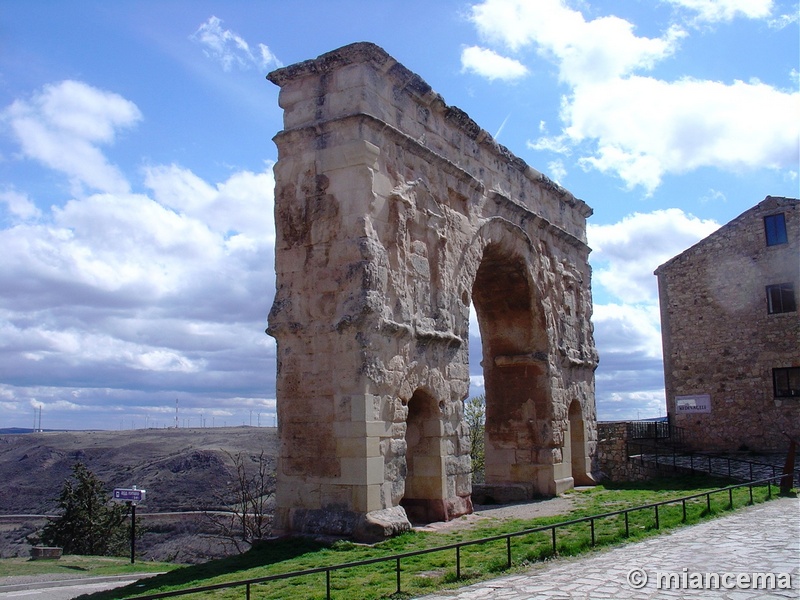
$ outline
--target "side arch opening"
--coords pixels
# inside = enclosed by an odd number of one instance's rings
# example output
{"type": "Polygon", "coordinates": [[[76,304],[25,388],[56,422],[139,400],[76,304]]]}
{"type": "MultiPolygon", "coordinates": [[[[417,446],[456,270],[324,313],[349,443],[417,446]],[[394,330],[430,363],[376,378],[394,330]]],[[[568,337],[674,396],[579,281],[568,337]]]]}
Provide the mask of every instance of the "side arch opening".
{"type": "Polygon", "coordinates": [[[445,501],[447,480],[444,457],[442,451],[442,436],[443,426],[440,407],[434,396],[422,389],[417,389],[408,402],[408,415],[406,421],[406,470],[404,495],[400,503],[404,508],[411,522],[424,523],[447,520],[445,501]]]}
{"type": "Polygon", "coordinates": [[[591,466],[587,450],[585,424],[580,402],[576,399],[571,402],[568,411],[569,432],[565,438],[564,461],[569,462],[574,485],[591,485],[595,484],[590,476],[591,466]]]}

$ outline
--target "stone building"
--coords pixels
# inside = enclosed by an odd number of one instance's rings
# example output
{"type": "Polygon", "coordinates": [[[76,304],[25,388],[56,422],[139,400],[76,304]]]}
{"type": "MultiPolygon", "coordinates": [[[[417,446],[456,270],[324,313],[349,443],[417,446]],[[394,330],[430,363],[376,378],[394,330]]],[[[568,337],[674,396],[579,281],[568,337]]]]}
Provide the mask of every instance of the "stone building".
{"type": "Polygon", "coordinates": [[[267,330],[277,340],[277,390],[280,448],[277,477],[276,530],[375,537],[409,527],[409,520],[444,520],[471,512],[471,467],[463,404],[469,389],[468,333],[470,304],[474,302],[482,336],[487,408],[486,447],[486,486],[523,498],[557,493],[589,480],[596,439],[594,376],[597,360],[590,319],[592,308],[586,225],[591,208],[496,143],[463,112],[448,105],[424,81],[375,45],[360,42],[276,71],[267,78],[280,87],[279,104],[284,110],[284,129],[273,138],[278,148],[275,197],[277,290],[267,330]]]}
{"type": "Polygon", "coordinates": [[[770,196],[676,257],[656,269],[659,287],[667,410],[671,423],[684,429],[692,448],[709,451],[778,450],[788,447],[788,436],[800,437],[800,315],[797,308],[797,294],[800,281],[800,207],[797,199],[770,196]]]}

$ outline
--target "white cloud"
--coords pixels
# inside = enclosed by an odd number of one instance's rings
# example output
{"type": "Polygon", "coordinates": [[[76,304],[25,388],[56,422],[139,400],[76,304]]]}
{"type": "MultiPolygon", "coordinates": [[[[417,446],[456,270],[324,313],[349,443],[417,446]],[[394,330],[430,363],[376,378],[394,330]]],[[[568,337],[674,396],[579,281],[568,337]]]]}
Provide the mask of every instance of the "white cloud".
{"type": "Polygon", "coordinates": [[[728,201],[724,193],[718,190],[713,189],[709,189],[705,196],[700,197],[700,202],[704,204],[721,202],[724,203],[728,201]]]}
{"type": "Polygon", "coordinates": [[[500,79],[506,81],[512,81],[527,75],[528,69],[517,60],[502,56],[491,50],[474,46],[464,48],[461,55],[462,71],[470,71],[490,80],[500,79]]]}
{"type": "Polygon", "coordinates": [[[15,219],[22,220],[27,220],[34,219],[40,216],[40,212],[33,202],[29,199],[27,195],[12,189],[7,189],[0,192],[0,202],[6,205],[8,211],[15,219]]]}
{"type": "Polygon", "coordinates": [[[582,163],[604,172],[616,173],[631,187],[639,185],[651,192],[659,185],[665,173],[683,173],[702,167],[713,167],[734,172],[752,168],[790,169],[798,164],[798,140],[800,136],[800,94],[784,92],[762,83],[736,81],[729,85],[718,82],[687,79],[674,82],[667,82],[647,77],[633,77],[577,88],[562,117],[567,126],[565,132],[575,144],[589,138],[596,141],[597,149],[594,155],[583,158],[582,163]]]}
{"type": "Polygon", "coordinates": [[[595,305],[593,319],[595,342],[600,354],[600,363],[595,375],[598,418],[602,420],[643,418],[665,415],[664,398],[662,351],[659,307],[654,304],[636,306],[618,303],[602,305],[595,305]]]}
{"type": "Polygon", "coordinates": [[[664,0],[669,3],[696,13],[698,21],[715,22],[730,21],[737,17],[742,17],[752,19],[764,19],[771,16],[773,8],[773,0],[664,0]]]}
{"type": "Polygon", "coordinates": [[[259,50],[260,60],[261,66],[266,67],[279,67],[283,66],[282,62],[276,57],[269,47],[264,44],[259,43],[258,46],[259,50]]]}
{"type": "MultiPolygon", "coordinates": [[[[162,406],[167,396],[192,394],[209,405],[235,407],[244,398],[259,400],[274,384],[274,373],[263,365],[275,355],[275,344],[263,333],[274,287],[273,252],[274,233],[272,164],[266,162],[264,172],[235,171],[224,181],[210,182],[177,165],[152,165],[144,171],[144,182],[152,195],[127,193],[128,184],[61,202],[42,212],[24,192],[10,188],[0,193],[0,200],[11,217],[0,231],[0,385],[0,398],[20,415],[30,410],[30,402],[40,402],[51,416],[68,405],[84,408],[103,403],[103,414],[129,406],[133,398],[162,406]]],[[[131,102],[73,81],[69,85],[51,86],[31,102],[18,101],[6,113],[10,118],[33,117],[58,143],[83,142],[95,150],[94,168],[109,164],[96,144],[112,141],[118,127],[142,118],[131,102]]],[[[82,183],[91,183],[87,173],[71,174],[82,183]]]]}
{"type": "MultiPolygon", "coordinates": [[[[659,38],[636,35],[634,23],[612,15],[587,20],[582,13],[567,6],[565,0],[526,1],[522,0],[487,0],[471,7],[471,20],[485,40],[517,52],[530,48],[558,66],[560,80],[568,86],[561,108],[562,131],[552,136],[545,131],[528,145],[531,149],[568,155],[580,151],[577,161],[580,166],[619,176],[629,189],[639,186],[651,194],[668,174],[681,174],[707,166],[737,173],[745,169],[775,169],[796,171],[800,133],[800,94],[755,81],[734,81],[729,83],[684,77],[671,82],[642,74],[676,53],[687,32],[677,26],[668,26],[659,38]]],[[[772,10],[770,2],[673,0],[682,6],[698,12],[707,20],[729,20],[735,16],[768,19],[772,10]]]]}
{"type": "Polygon", "coordinates": [[[646,213],[635,213],[626,217],[620,222],[608,225],[589,224],[587,228],[587,238],[593,250],[590,257],[593,267],[593,284],[596,289],[600,285],[607,294],[627,304],[648,303],[657,302],[657,283],[653,272],[660,265],[719,228],[715,221],[699,219],[678,209],[667,209],[646,213]]]}
{"type": "Polygon", "coordinates": [[[245,171],[235,173],[225,182],[212,186],[190,171],[175,165],[149,167],[145,173],[145,185],[150,188],[158,202],[179,212],[200,220],[215,231],[223,234],[236,232],[272,242],[275,236],[272,198],[275,183],[270,163],[266,163],[264,172],[256,173],[245,171]],[[237,210],[230,210],[231,203],[235,203],[237,210]]]}
{"type": "Polygon", "coordinates": [[[660,312],[657,304],[650,304],[635,306],[631,304],[614,303],[594,306],[593,321],[595,328],[595,336],[601,340],[605,354],[638,355],[642,360],[656,359],[660,361],[662,353],[660,326],[660,312]]]}
{"type": "Polygon", "coordinates": [[[238,33],[222,28],[222,20],[215,16],[211,16],[205,23],[201,24],[197,30],[190,38],[203,46],[204,53],[209,57],[219,61],[225,71],[229,71],[235,66],[244,70],[256,67],[260,68],[279,67],[283,65],[265,44],[258,44],[258,50],[254,53],[247,42],[238,33]]]}
{"type": "Polygon", "coordinates": [[[572,154],[572,142],[568,135],[564,134],[554,135],[550,135],[545,122],[541,120],[539,130],[542,136],[536,140],[527,142],[527,147],[533,150],[540,151],[547,151],[568,156],[572,154]]]}
{"type": "MultiPolygon", "coordinates": [[[[272,244],[267,233],[228,236],[194,217],[176,212],[145,196],[104,194],[71,201],[43,216],[43,223],[17,225],[0,231],[0,290],[0,381],[15,388],[15,398],[23,402],[31,385],[50,387],[45,410],[53,412],[57,402],[73,386],[110,388],[122,406],[128,402],[124,396],[150,390],[163,402],[163,396],[180,392],[181,396],[213,397],[217,406],[233,393],[236,397],[257,396],[274,385],[274,374],[263,364],[275,355],[275,345],[263,334],[274,284],[272,244]]],[[[237,214],[240,204],[248,214],[250,198],[257,193],[269,196],[264,205],[271,206],[271,187],[263,189],[259,175],[243,172],[209,188],[225,190],[226,210],[237,214]],[[247,187],[246,182],[257,184],[256,191],[247,187]]]]}
{"type": "Polygon", "coordinates": [[[624,419],[660,416],[665,415],[663,379],[662,346],[657,281],[654,271],[657,267],[715,231],[720,226],[716,222],[697,218],[678,209],[668,209],[630,215],[616,223],[605,225],[588,224],[587,237],[593,250],[590,258],[593,268],[594,311],[593,318],[595,343],[600,352],[600,364],[596,373],[596,394],[599,419],[624,419]]]}
{"type": "Polygon", "coordinates": [[[672,54],[684,32],[671,27],[662,38],[648,38],[635,36],[633,24],[614,16],[602,17],[587,22],[581,12],[571,9],[561,0],[543,0],[536,2],[521,0],[487,0],[472,7],[471,19],[481,35],[490,40],[515,50],[532,45],[543,55],[552,59],[559,65],[562,80],[573,85],[616,78],[640,69],[649,69],[658,61],[672,54]]]}
{"type": "Polygon", "coordinates": [[[19,143],[24,156],[41,162],[48,167],[66,174],[79,194],[83,186],[100,191],[119,193],[129,191],[129,184],[118,168],[108,162],[98,146],[113,143],[118,130],[133,126],[143,117],[134,103],[116,94],[98,89],[81,82],[68,80],[55,84],[46,86],[29,100],[17,100],[3,111],[2,118],[9,123],[11,130],[19,143]]]}
{"type": "Polygon", "coordinates": [[[628,392],[614,392],[609,394],[601,400],[601,408],[598,408],[598,419],[602,421],[635,420],[666,416],[665,393],[663,388],[663,389],[628,392]]]}
{"type": "Polygon", "coordinates": [[[204,365],[203,360],[191,360],[178,351],[163,347],[155,347],[145,344],[120,339],[105,333],[97,333],[80,329],[54,329],[35,325],[31,327],[16,329],[8,339],[29,337],[29,350],[24,354],[27,360],[36,362],[43,361],[69,364],[78,370],[90,367],[105,369],[112,367],[151,371],[176,371],[192,373],[199,371],[204,365]]]}
{"type": "Polygon", "coordinates": [[[547,167],[549,176],[557,183],[563,180],[567,173],[564,163],[560,160],[555,160],[553,161],[549,161],[547,167]]]}

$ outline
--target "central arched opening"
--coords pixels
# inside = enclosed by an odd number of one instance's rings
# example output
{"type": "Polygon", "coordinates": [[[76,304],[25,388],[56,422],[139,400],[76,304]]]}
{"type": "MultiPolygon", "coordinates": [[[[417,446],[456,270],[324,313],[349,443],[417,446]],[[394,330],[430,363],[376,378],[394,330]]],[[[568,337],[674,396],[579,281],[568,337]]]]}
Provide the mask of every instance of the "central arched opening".
{"type": "Polygon", "coordinates": [[[418,389],[413,394],[408,403],[408,414],[406,422],[406,466],[405,491],[401,504],[412,522],[425,523],[447,520],[445,501],[446,477],[445,467],[441,449],[442,441],[442,425],[439,406],[435,398],[424,390],[418,389]]]}
{"type": "Polygon", "coordinates": [[[548,450],[552,436],[552,418],[548,374],[548,338],[542,313],[526,260],[520,255],[497,243],[492,243],[485,248],[473,285],[472,298],[480,330],[486,405],[485,440],[485,479],[487,486],[515,486],[529,496],[537,492],[547,493],[548,484],[543,481],[539,451],[548,450]]]}

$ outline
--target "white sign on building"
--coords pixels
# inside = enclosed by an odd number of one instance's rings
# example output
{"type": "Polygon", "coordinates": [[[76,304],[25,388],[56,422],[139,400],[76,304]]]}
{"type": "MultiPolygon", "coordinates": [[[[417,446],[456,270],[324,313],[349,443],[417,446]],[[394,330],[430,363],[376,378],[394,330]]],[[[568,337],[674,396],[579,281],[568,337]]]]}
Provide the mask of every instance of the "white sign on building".
{"type": "Polygon", "coordinates": [[[710,395],[706,394],[699,395],[675,396],[675,402],[676,414],[711,413],[711,408],[710,395]]]}

